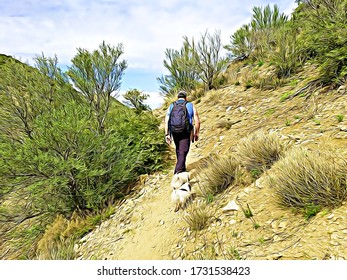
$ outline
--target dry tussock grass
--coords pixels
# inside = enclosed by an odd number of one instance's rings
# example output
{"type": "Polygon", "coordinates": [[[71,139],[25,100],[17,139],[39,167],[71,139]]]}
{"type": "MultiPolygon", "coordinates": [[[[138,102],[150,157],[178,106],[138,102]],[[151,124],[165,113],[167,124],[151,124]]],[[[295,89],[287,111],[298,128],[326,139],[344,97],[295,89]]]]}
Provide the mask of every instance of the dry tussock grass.
{"type": "Polygon", "coordinates": [[[196,201],[188,206],[186,211],[186,215],[183,218],[184,220],[188,225],[190,229],[195,231],[199,231],[208,227],[211,217],[210,211],[209,210],[205,203],[202,203],[198,201],[196,201]]]}
{"type": "Polygon", "coordinates": [[[197,101],[203,97],[205,96],[206,91],[203,85],[199,85],[201,86],[198,86],[193,90],[189,93],[188,91],[188,100],[191,101],[195,101],[195,100],[197,101]]]}
{"type": "Polygon", "coordinates": [[[319,151],[311,151],[302,147],[297,147],[289,150],[282,159],[273,166],[271,175],[267,178],[269,186],[273,188],[282,205],[290,207],[305,208],[312,206],[327,207],[335,207],[341,204],[347,197],[347,184],[346,182],[347,162],[342,156],[323,149],[319,151]]]}
{"type": "Polygon", "coordinates": [[[62,234],[66,229],[69,223],[67,219],[60,215],[58,215],[52,224],[48,226],[43,236],[38,243],[37,249],[38,259],[47,259],[45,260],[54,259],[62,259],[62,257],[60,256],[62,249],[64,241],[62,234]]]}
{"type": "Polygon", "coordinates": [[[220,156],[213,154],[206,158],[197,169],[200,185],[199,183],[200,190],[203,196],[214,195],[220,193],[226,189],[232,184],[240,178],[241,174],[239,163],[236,159],[232,154],[224,156],[220,156]]]}
{"type": "Polygon", "coordinates": [[[209,106],[214,106],[220,103],[221,101],[221,96],[219,91],[215,90],[210,90],[206,95],[206,99],[209,106]]]}
{"type": "Polygon", "coordinates": [[[166,110],[170,105],[173,102],[177,100],[177,95],[166,95],[164,99],[164,101],[162,107],[162,108],[166,110]]]}
{"type": "Polygon", "coordinates": [[[54,260],[65,259],[74,259],[74,252],[73,248],[75,240],[91,229],[91,223],[88,219],[84,219],[75,213],[74,213],[69,221],[62,216],[58,215],[50,226],[48,226],[44,234],[38,243],[37,249],[38,259],[54,260]]]}
{"type": "Polygon", "coordinates": [[[270,133],[263,130],[259,130],[255,132],[244,138],[239,141],[236,148],[236,152],[237,158],[240,163],[244,167],[256,177],[257,177],[263,172],[268,169],[282,156],[284,151],[288,148],[289,143],[284,142],[276,133],[270,133]]]}

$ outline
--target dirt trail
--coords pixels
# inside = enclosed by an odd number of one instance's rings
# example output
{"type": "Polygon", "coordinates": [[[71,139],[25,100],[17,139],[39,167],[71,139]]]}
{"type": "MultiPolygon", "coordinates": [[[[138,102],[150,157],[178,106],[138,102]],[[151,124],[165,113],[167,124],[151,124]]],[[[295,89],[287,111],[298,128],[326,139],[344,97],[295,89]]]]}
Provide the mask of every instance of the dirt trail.
{"type": "MultiPolygon", "coordinates": [[[[103,223],[94,231],[86,236],[75,248],[78,253],[80,259],[108,259],[131,260],[166,260],[171,259],[170,250],[177,246],[177,230],[182,222],[182,211],[174,212],[174,206],[170,200],[171,191],[170,184],[172,176],[171,172],[167,174],[159,174],[148,177],[138,192],[134,194],[125,201],[111,219],[103,223]]],[[[197,159],[194,149],[194,145],[192,145],[191,150],[187,158],[187,164],[188,168],[194,167],[194,163],[197,159]]]]}
{"type": "MultiPolygon", "coordinates": [[[[347,202],[333,209],[325,209],[307,221],[301,213],[288,208],[280,207],[274,197],[273,190],[262,181],[272,172],[271,168],[255,181],[242,178],[245,183],[240,189],[231,188],[215,197],[206,207],[210,217],[207,227],[199,231],[192,231],[183,218],[188,211],[173,212],[174,206],[170,200],[170,184],[173,167],[167,172],[148,176],[138,187],[136,192],[129,197],[117,208],[117,212],[76,244],[75,249],[78,259],[156,260],[187,259],[232,259],[265,260],[284,259],[288,260],[303,259],[324,259],[347,260],[347,202]],[[234,199],[239,206],[249,206],[254,216],[250,220],[241,210],[225,213],[222,208],[234,199]]],[[[336,116],[346,113],[347,95],[319,94],[306,101],[302,99],[290,99],[285,102],[280,101],[284,93],[294,89],[289,87],[277,92],[270,92],[254,90],[241,91],[239,87],[232,86],[227,88],[211,92],[205,96],[197,106],[203,126],[200,131],[200,140],[192,146],[187,159],[187,167],[194,177],[194,171],[200,159],[204,159],[212,153],[219,155],[232,153],[239,140],[261,128],[278,132],[281,137],[294,141],[295,145],[307,147],[313,150],[319,150],[323,142],[325,147],[329,146],[345,154],[347,143],[347,120],[337,123],[336,116]]],[[[197,189],[197,183],[193,184],[193,191],[197,189]]],[[[197,197],[193,203],[205,198],[197,197]]]]}

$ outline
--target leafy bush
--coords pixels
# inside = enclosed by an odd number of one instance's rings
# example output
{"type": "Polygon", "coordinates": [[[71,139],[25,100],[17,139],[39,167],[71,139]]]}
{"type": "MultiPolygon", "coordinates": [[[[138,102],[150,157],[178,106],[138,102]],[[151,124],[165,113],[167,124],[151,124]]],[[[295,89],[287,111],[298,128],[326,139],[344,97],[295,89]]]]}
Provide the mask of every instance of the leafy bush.
{"type": "Polygon", "coordinates": [[[135,109],[137,113],[141,113],[142,111],[146,111],[150,110],[150,107],[148,105],[144,104],[144,102],[149,96],[149,94],[144,93],[141,91],[137,89],[131,89],[133,90],[128,90],[123,96],[125,100],[124,103],[129,106],[134,108],[135,109]]]}
{"type": "Polygon", "coordinates": [[[114,110],[115,120],[109,123],[110,128],[102,135],[93,130],[94,125],[88,118],[88,109],[72,101],[64,104],[47,115],[43,114],[35,120],[35,130],[33,134],[33,139],[29,139],[21,145],[12,146],[7,143],[7,148],[2,154],[12,175],[4,175],[8,182],[14,181],[27,188],[26,195],[30,195],[35,207],[39,208],[41,212],[56,212],[68,214],[77,209],[99,209],[110,196],[121,197],[125,194],[129,183],[133,182],[142,173],[152,172],[161,168],[162,156],[165,147],[158,131],[158,121],[151,115],[144,115],[140,117],[129,109],[118,108],[114,110]]]}
{"type": "Polygon", "coordinates": [[[181,50],[166,49],[165,54],[166,58],[164,61],[164,67],[168,70],[169,74],[156,78],[159,83],[161,92],[166,96],[173,96],[180,90],[184,90],[189,92],[195,88],[199,80],[199,76],[196,68],[194,55],[196,55],[194,51],[190,46],[187,38],[185,38],[181,50]]]}
{"type": "Polygon", "coordinates": [[[347,197],[347,186],[346,179],[347,163],[341,155],[331,153],[323,150],[317,151],[311,151],[304,148],[293,148],[288,151],[283,158],[274,165],[272,169],[273,171],[269,177],[268,183],[274,190],[281,204],[288,207],[293,207],[305,209],[307,215],[312,215],[312,211],[317,212],[318,207],[335,207],[341,204],[347,197]]]}
{"type": "Polygon", "coordinates": [[[322,81],[327,84],[331,83],[340,84],[344,83],[347,75],[347,29],[346,31],[347,19],[346,15],[347,3],[345,0],[308,0],[302,2],[294,14],[294,21],[300,31],[298,43],[305,52],[305,55],[320,66],[322,81]]]}
{"type": "MultiPolygon", "coordinates": [[[[100,57],[100,52],[91,53],[80,50],[80,54],[74,58],[79,62],[71,71],[82,92],[75,91],[56,66],[58,61],[44,58],[38,60],[40,69],[35,69],[18,62],[7,61],[2,65],[0,94],[0,167],[0,212],[5,214],[0,222],[16,222],[10,232],[5,234],[13,240],[18,240],[17,236],[13,237],[16,231],[24,236],[30,235],[31,244],[16,249],[24,251],[16,256],[34,257],[33,249],[39,236],[43,233],[45,225],[51,223],[58,213],[68,218],[77,210],[95,213],[104,208],[105,203],[125,196],[131,189],[132,185],[140,174],[154,172],[162,167],[164,154],[167,148],[162,138],[162,134],[159,130],[160,121],[150,112],[138,113],[122,104],[109,95],[120,86],[120,80],[126,63],[122,61],[122,67],[116,71],[103,72],[102,65],[118,67],[115,60],[102,64],[103,59],[116,59],[111,56],[100,57]],[[83,80],[83,73],[93,71],[89,66],[97,68],[104,75],[98,75],[99,79],[83,80]],[[40,228],[32,229],[23,223],[35,221],[40,224],[40,228]],[[100,92],[91,91],[84,93],[91,88],[98,88],[100,92]],[[112,78],[108,86],[102,82],[112,78]],[[88,59],[95,59],[91,66],[88,59]],[[99,81],[102,85],[91,84],[99,81]]],[[[113,53],[112,47],[103,44],[99,47],[107,53],[113,53]]],[[[122,53],[121,49],[117,49],[118,55],[122,53]]]]}
{"type": "Polygon", "coordinates": [[[269,52],[269,59],[271,64],[275,67],[277,74],[278,78],[284,78],[289,77],[294,74],[297,69],[303,65],[304,60],[302,57],[302,51],[297,41],[297,33],[293,27],[285,27],[287,28],[282,28],[275,32],[276,40],[277,44],[275,49],[269,52]]]}
{"type": "MultiPolygon", "coordinates": [[[[222,46],[221,41],[221,33],[216,31],[212,36],[207,31],[201,36],[199,41],[195,42],[193,38],[190,42],[189,37],[183,36],[184,41],[182,47],[179,51],[172,49],[166,49],[164,62],[164,66],[170,74],[156,78],[160,84],[161,92],[166,96],[174,96],[180,89],[189,92],[197,90],[200,84],[204,84],[204,90],[209,90],[220,85],[225,81],[221,73],[225,70],[229,63],[229,59],[221,57],[222,46]]],[[[196,99],[198,96],[194,95],[196,99]]]]}

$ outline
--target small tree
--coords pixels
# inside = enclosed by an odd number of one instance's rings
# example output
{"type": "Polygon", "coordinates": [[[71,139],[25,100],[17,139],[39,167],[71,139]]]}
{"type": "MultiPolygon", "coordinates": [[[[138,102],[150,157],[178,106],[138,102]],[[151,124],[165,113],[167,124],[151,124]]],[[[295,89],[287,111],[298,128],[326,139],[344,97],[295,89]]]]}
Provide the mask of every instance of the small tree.
{"type": "Polygon", "coordinates": [[[261,58],[270,50],[275,49],[277,44],[275,36],[275,31],[284,26],[288,20],[288,18],[284,13],[280,13],[278,6],[275,4],[272,10],[269,4],[265,7],[254,7],[251,21],[248,25],[244,25],[239,29],[230,37],[231,41],[230,45],[225,46],[226,49],[232,52],[232,56],[235,56],[241,58],[250,56],[254,59],[261,58]]]}
{"type": "Polygon", "coordinates": [[[125,100],[124,103],[131,107],[135,108],[136,112],[139,113],[143,111],[147,111],[151,109],[150,108],[148,105],[144,104],[144,102],[149,96],[149,95],[144,93],[137,89],[134,89],[127,91],[123,96],[125,100]]]}
{"type": "Polygon", "coordinates": [[[168,70],[169,74],[162,76],[157,79],[160,84],[160,88],[161,92],[165,95],[174,95],[177,91],[181,90],[190,91],[196,88],[199,80],[199,76],[196,67],[195,63],[196,59],[193,57],[197,54],[194,50],[194,45],[190,45],[188,39],[184,38],[183,46],[180,51],[172,49],[166,49],[165,54],[166,58],[164,61],[164,67],[168,70]]]}
{"type": "Polygon", "coordinates": [[[77,98],[76,93],[71,86],[67,83],[67,79],[63,75],[57,65],[58,61],[57,58],[46,58],[37,56],[35,60],[37,68],[33,68],[14,60],[9,60],[0,72],[1,90],[0,100],[2,104],[2,110],[1,115],[3,118],[3,123],[0,118],[0,125],[3,131],[14,140],[22,142],[27,137],[32,139],[34,130],[33,122],[36,117],[52,109],[52,105],[56,102],[58,103],[63,102],[72,97],[77,98]]]}
{"type": "Polygon", "coordinates": [[[230,36],[231,42],[231,44],[224,47],[227,50],[231,52],[231,57],[235,58],[242,59],[249,57],[251,55],[255,48],[254,40],[252,40],[252,35],[250,26],[245,24],[232,35],[230,36]]]}
{"type": "Polygon", "coordinates": [[[109,111],[112,97],[111,94],[118,94],[118,91],[121,85],[121,80],[125,70],[127,67],[127,62],[124,60],[119,61],[120,57],[123,53],[123,45],[119,44],[115,47],[107,44],[104,42],[99,46],[99,50],[92,51],[92,53],[85,49],[79,48],[78,53],[72,60],[72,65],[69,69],[68,74],[77,89],[83,94],[90,104],[91,110],[94,114],[98,124],[98,129],[99,133],[103,134],[105,129],[105,123],[107,115],[109,111]]]}
{"type": "Polygon", "coordinates": [[[197,44],[196,48],[194,48],[194,43],[192,40],[191,47],[197,53],[194,55],[195,61],[195,65],[200,78],[204,83],[207,90],[213,89],[215,81],[220,73],[225,70],[230,60],[221,56],[221,52],[223,47],[221,41],[221,34],[218,30],[212,35],[206,32],[201,36],[200,40],[197,44]]]}
{"type": "MultiPolygon", "coordinates": [[[[99,212],[107,203],[124,196],[140,174],[158,170],[163,165],[163,153],[167,148],[159,131],[159,120],[151,114],[138,114],[112,98],[101,99],[120,85],[112,84],[118,76],[108,68],[110,64],[105,61],[106,52],[97,52],[93,55],[99,58],[96,72],[83,72],[83,67],[91,63],[91,56],[78,57],[81,68],[79,86],[91,86],[91,92],[101,91],[99,109],[109,117],[106,127],[100,126],[100,120],[90,113],[95,111],[98,99],[94,93],[94,99],[90,99],[83,92],[77,93],[70,84],[64,84],[66,77],[62,75],[57,67],[57,60],[43,57],[39,58],[37,69],[16,61],[8,60],[0,61],[0,234],[6,241],[6,246],[10,251],[28,258],[35,256],[35,242],[56,215],[61,214],[68,218],[76,211],[99,212]],[[109,111],[105,103],[109,101],[109,111]],[[94,76],[83,76],[83,73],[94,76]],[[110,74],[107,79],[106,73],[110,74]]],[[[3,245],[0,241],[0,251],[3,252],[3,245]]],[[[8,253],[4,251],[1,258],[8,253]]]]}

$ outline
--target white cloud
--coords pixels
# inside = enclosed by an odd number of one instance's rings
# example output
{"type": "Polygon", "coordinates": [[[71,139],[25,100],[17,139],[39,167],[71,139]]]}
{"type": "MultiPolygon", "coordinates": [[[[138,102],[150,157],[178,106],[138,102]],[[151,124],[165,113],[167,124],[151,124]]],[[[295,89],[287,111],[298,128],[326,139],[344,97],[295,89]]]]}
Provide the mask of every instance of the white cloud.
{"type": "MultiPolygon", "coordinates": [[[[166,48],[180,49],[183,41],[181,37],[185,36],[197,38],[207,29],[212,32],[216,30],[221,30],[223,44],[229,44],[229,38],[241,25],[249,22],[253,7],[277,4],[281,10],[290,13],[296,4],[284,0],[268,2],[259,0],[241,1],[207,0],[203,1],[187,0],[146,1],[138,0],[52,0],[48,1],[30,0],[2,0],[0,14],[0,52],[26,61],[43,52],[47,56],[57,55],[59,60],[63,64],[69,64],[72,57],[76,54],[79,47],[94,50],[103,40],[107,43],[115,45],[121,42],[124,46],[124,57],[128,62],[129,68],[146,70],[158,73],[164,71],[163,62],[166,48]]],[[[133,88],[140,88],[140,85],[134,85],[133,88]]]]}

